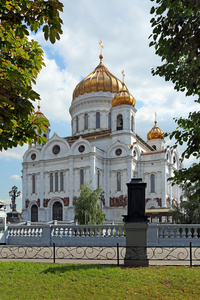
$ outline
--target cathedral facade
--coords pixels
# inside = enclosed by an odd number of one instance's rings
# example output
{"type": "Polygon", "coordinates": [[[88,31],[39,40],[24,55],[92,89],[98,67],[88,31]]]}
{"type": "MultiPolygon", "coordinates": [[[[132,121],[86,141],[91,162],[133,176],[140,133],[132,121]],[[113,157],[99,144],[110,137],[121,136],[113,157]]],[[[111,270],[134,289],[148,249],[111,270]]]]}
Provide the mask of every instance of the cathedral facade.
{"type": "MultiPolygon", "coordinates": [[[[174,171],[181,168],[181,163],[177,150],[165,146],[164,133],[157,125],[156,119],[154,127],[147,133],[147,141],[143,140],[136,132],[136,115],[135,100],[124,83],[124,75],[122,81],[109,72],[102,62],[103,57],[100,53],[100,62],[93,72],[81,81],[74,89],[70,110],[71,118],[72,135],[64,138],[55,134],[49,139],[49,126],[45,134],[48,141],[45,145],[31,145],[23,156],[23,172],[22,176],[23,184],[22,216],[24,221],[40,221],[45,222],[53,220],[64,221],[74,221],[74,202],[80,194],[81,185],[86,181],[93,190],[100,186],[102,191],[100,202],[100,207],[105,213],[107,221],[122,221],[122,216],[127,214],[127,183],[133,178],[142,178],[147,183],[146,194],[146,210],[156,209],[165,210],[180,201],[180,188],[176,185],[172,187],[171,183],[166,180],[172,176],[174,171]]],[[[38,105],[38,110],[34,116],[38,117],[44,117],[38,105]]]]}

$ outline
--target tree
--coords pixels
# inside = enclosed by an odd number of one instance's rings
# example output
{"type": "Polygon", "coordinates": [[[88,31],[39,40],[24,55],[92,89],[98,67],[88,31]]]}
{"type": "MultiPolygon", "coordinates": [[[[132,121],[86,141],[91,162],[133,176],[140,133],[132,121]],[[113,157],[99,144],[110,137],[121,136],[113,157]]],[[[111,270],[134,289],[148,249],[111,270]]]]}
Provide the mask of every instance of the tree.
{"type": "Polygon", "coordinates": [[[43,51],[37,42],[28,38],[29,30],[35,32],[42,28],[44,33],[44,38],[52,43],[59,39],[62,32],[61,27],[62,21],[59,16],[59,11],[62,11],[63,5],[57,0],[48,0],[50,1],[38,0],[33,1],[25,0],[9,0],[11,1],[2,0],[0,4],[0,150],[10,148],[19,144],[22,145],[28,141],[30,145],[32,142],[45,143],[45,138],[41,136],[41,132],[46,130],[48,123],[44,118],[38,119],[34,118],[34,112],[33,101],[41,99],[39,94],[32,89],[32,83],[36,83],[37,76],[44,64],[43,59],[43,51]]]}
{"type": "Polygon", "coordinates": [[[88,184],[85,184],[81,186],[81,193],[79,197],[77,199],[74,204],[75,219],[79,224],[86,225],[91,225],[100,224],[104,223],[105,215],[99,207],[99,206],[98,202],[100,193],[100,189],[98,187],[96,190],[92,190],[89,186],[88,184]]]}
{"type": "Polygon", "coordinates": [[[186,185],[182,186],[183,194],[185,200],[180,203],[180,206],[174,206],[173,208],[172,215],[172,219],[174,223],[187,224],[199,224],[200,222],[200,195],[196,196],[196,192],[199,188],[197,185],[185,186],[186,185]]]}
{"type": "MultiPolygon", "coordinates": [[[[166,81],[171,80],[174,84],[174,88],[178,91],[186,92],[186,96],[192,95],[197,97],[196,102],[200,104],[200,0],[150,0],[156,2],[157,6],[151,8],[151,14],[154,15],[150,22],[153,28],[153,32],[150,36],[151,40],[150,45],[155,47],[155,53],[160,56],[163,63],[152,70],[152,74],[164,77],[166,81]]],[[[200,166],[199,162],[200,152],[200,129],[199,125],[200,115],[200,111],[190,112],[188,118],[175,118],[178,127],[171,133],[165,135],[176,139],[175,146],[186,143],[186,149],[182,155],[182,159],[191,157],[192,155],[197,158],[197,162],[188,169],[184,168],[174,173],[174,177],[170,178],[173,184],[179,184],[183,183],[188,186],[196,185],[197,187],[194,197],[197,197],[200,192],[199,186],[200,178],[200,166]]]]}

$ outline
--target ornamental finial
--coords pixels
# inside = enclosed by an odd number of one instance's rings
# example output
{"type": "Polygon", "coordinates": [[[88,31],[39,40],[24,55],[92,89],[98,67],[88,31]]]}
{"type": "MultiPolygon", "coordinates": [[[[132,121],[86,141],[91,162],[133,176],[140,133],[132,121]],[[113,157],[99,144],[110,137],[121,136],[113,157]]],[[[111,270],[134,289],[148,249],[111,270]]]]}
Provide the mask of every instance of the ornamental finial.
{"type": "Polygon", "coordinates": [[[122,81],[124,85],[124,79],[125,75],[124,70],[121,71],[122,75],[122,81]]]}
{"type": "Polygon", "coordinates": [[[100,52],[99,59],[100,57],[100,61],[101,63],[103,58],[102,51],[103,47],[104,49],[102,42],[102,40],[99,41],[100,48],[100,52]]]}
{"type": "Polygon", "coordinates": [[[157,115],[156,112],[154,113],[155,115],[155,126],[157,123],[156,119],[157,115]]]}
{"type": "Polygon", "coordinates": [[[39,97],[38,102],[38,110],[39,112],[41,107],[40,104],[41,99],[39,97]]]}

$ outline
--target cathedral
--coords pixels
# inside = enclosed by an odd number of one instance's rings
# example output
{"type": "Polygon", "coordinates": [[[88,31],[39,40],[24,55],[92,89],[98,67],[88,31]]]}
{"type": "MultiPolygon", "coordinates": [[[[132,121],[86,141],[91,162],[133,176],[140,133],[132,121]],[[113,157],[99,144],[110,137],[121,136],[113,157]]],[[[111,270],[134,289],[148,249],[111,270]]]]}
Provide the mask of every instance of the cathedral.
{"type": "MultiPolygon", "coordinates": [[[[177,150],[165,145],[164,132],[158,127],[155,117],[155,123],[151,130],[147,130],[147,141],[143,140],[136,132],[136,116],[135,99],[130,93],[124,82],[124,72],[121,80],[112,74],[103,63],[102,46],[97,67],[74,88],[70,110],[72,135],[64,138],[55,133],[49,138],[50,126],[44,134],[48,141],[45,145],[36,144],[30,146],[23,156],[22,187],[23,191],[22,208],[23,221],[42,222],[48,222],[54,220],[69,222],[74,221],[74,209],[73,205],[79,195],[84,182],[89,184],[92,189],[100,187],[102,192],[99,202],[108,222],[122,222],[122,216],[127,214],[127,183],[133,178],[140,178],[147,183],[146,192],[146,212],[150,213],[156,211],[164,215],[173,205],[180,202],[181,191],[179,187],[170,183],[166,180],[172,176],[174,171],[181,168],[181,162],[177,150]]],[[[35,118],[45,117],[38,106],[38,110],[35,114],[35,118]]]]}

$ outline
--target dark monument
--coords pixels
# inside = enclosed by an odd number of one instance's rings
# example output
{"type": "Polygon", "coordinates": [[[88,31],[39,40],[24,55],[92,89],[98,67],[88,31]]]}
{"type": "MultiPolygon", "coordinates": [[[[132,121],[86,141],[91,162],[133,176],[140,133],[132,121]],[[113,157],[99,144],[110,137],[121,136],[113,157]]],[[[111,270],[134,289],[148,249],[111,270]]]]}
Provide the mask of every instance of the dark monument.
{"type": "Polygon", "coordinates": [[[7,222],[12,223],[17,223],[22,222],[22,220],[21,213],[17,212],[16,209],[16,202],[15,204],[16,198],[20,196],[20,191],[16,191],[19,189],[15,186],[13,186],[11,192],[10,190],[9,195],[11,198],[11,202],[10,207],[12,210],[12,211],[7,213],[7,222]]]}
{"type": "Polygon", "coordinates": [[[130,183],[127,183],[128,189],[128,215],[123,217],[125,218],[122,220],[126,223],[134,222],[147,222],[148,218],[145,214],[145,189],[147,184],[143,182],[142,183],[142,178],[132,178],[130,183]]]}
{"type": "Polygon", "coordinates": [[[147,184],[143,182],[141,178],[131,179],[131,182],[127,184],[128,188],[128,214],[124,217],[123,221],[125,222],[126,238],[126,253],[124,261],[124,266],[136,266],[134,267],[143,266],[148,266],[149,262],[147,258],[147,238],[148,218],[145,214],[145,189],[147,184]]]}

